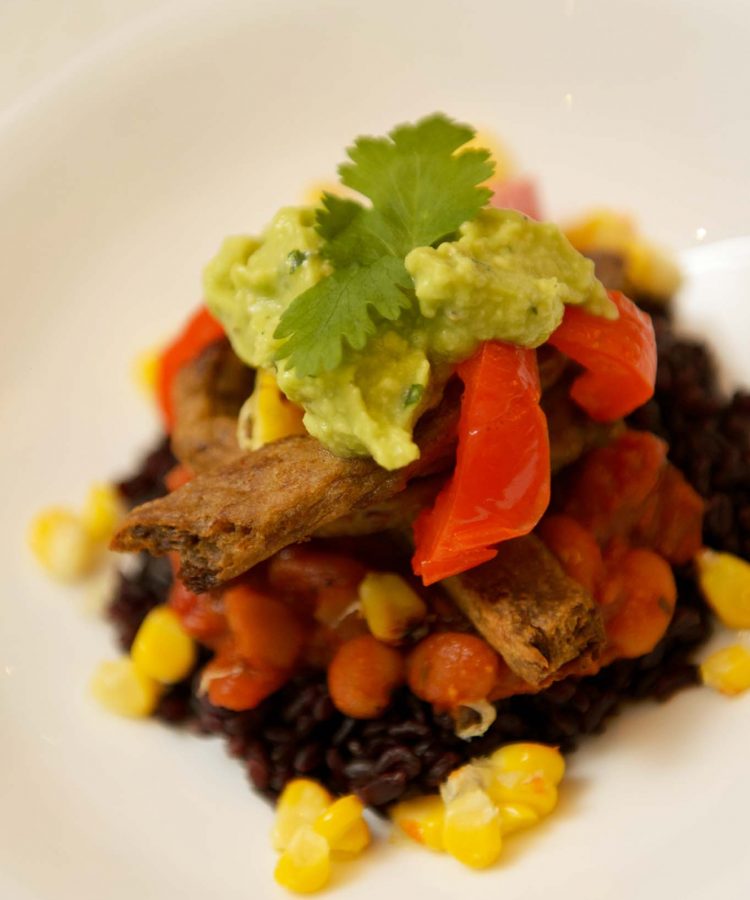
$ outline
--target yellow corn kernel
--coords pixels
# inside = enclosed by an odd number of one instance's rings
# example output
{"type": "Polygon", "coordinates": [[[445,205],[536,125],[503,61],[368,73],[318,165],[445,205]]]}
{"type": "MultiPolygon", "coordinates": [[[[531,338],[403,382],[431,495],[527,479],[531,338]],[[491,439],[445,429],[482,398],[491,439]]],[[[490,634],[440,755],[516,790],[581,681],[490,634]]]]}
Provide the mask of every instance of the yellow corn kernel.
{"type": "Polygon", "coordinates": [[[302,200],[305,205],[318,205],[321,201],[325,192],[336,196],[350,196],[352,192],[343,187],[339,182],[331,181],[318,181],[310,184],[307,189],[303,192],[302,200]]]}
{"type": "Polygon", "coordinates": [[[518,805],[529,807],[539,816],[545,816],[553,810],[558,800],[557,786],[564,776],[565,762],[558,749],[541,744],[520,742],[501,747],[488,758],[484,770],[487,780],[487,789],[491,797],[500,807],[518,805]]]}
{"type": "Polygon", "coordinates": [[[731,553],[719,553],[705,548],[697,555],[696,560],[700,587],[705,599],[720,619],[727,627],[740,630],[750,628],[750,564],[731,553]]]}
{"type": "Polygon", "coordinates": [[[503,771],[520,772],[530,776],[540,776],[556,787],[562,780],[565,772],[565,762],[563,756],[556,747],[536,743],[520,742],[503,746],[493,753],[489,758],[490,765],[503,771]]]}
{"type": "Polygon", "coordinates": [[[95,671],[91,683],[91,691],[100,704],[110,711],[123,716],[137,718],[149,716],[157,706],[161,692],[160,684],[140,671],[127,656],[120,659],[101,663],[95,671]]]}
{"type": "Polygon", "coordinates": [[[344,839],[347,834],[362,818],[364,807],[361,801],[355,795],[349,794],[336,800],[316,818],[313,827],[315,831],[326,839],[331,849],[337,849],[337,845],[344,839]]]}
{"type": "Polygon", "coordinates": [[[506,803],[499,807],[501,822],[501,828],[503,836],[525,829],[534,825],[539,821],[540,817],[538,813],[531,807],[526,804],[520,803],[506,803]]]}
{"type": "Polygon", "coordinates": [[[739,645],[734,645],[716,651],[709,655],[703,662],[700,667],[701,676],[704,683],[727,695],[732,696],[739,694],[750,688],[750,652],[745,648],[739,645]]]}
{"type": "Polygon", "coordinates": [[[196,655],[195,642],[184,630],[177,614],[165,604],[150,610],[138,630],[131,648],[131,658],[139,671],[164,684],[171,684],[181,680],[189,674],[195,663],[196,655]]]}
{"type": "Polygon", "coordinates": [[[329,880],[331,871],[330,850],[327,841],[313,830],[308,824],[297,829],[280,857],[275,870],[275,879],[281,886],[298,893],[312,893],[324,887],[329,880]]]}
{"type": "Polygon", "coordinates": [[[139,353],[134,360],[132,366],[132,376],[136,385],[143,394],[150,398],[155,394],[159,371],[161,348],[152,348],[139,353]]]}
{"type": "Polygon", "coordinates": [[[465,865],[479,869],[492,865],[499,857],[502,847],[501,817],[497,809],[488,795],[481,788],[462,792],[445,805],[445,816],[443,832],[443,838],[445,850],[465,865]]]}
{"type": "Polygon", "coordinates": [[[640,293],[644,293],[656,298],[669,298],[679,289],[682,279],[680,270],[673,258],[665,251],[650,242],[639,239],[631,242],[625,255],[625,275],[630,286],[640,293]]]}
{"type": "Polygon", "coordinates": [[[289,844],[295,833],[304,826],[312,826],[318,818],[333,802],[331,794],[321,785],[310,779],[299,778],[289,782],[284,789],[277,803],[276,816],[272,836],[273,848],[282,852],[289,844]]]}
{"type": "Polygon", "coordinates": [[[425,618],[427,611],[426,605],[420,597],[402,577],[394,573],[382,572],[369,572],[359,585],[359,596],[363,615],[373,636],[384,642],[398,642],[408,635],[411,630],[425,618]]]}
{"type": "Polygon", "coordinates": [[[487,785],[487,791],[494,802],[500,807],[510,804],[522,804],[530,807],[541,817],[548,815],[557,806],[558,796],[557,788],[542,775],[528,775],[528,773],[496,770],[492,772],[487,785]]]}
{"type": "Polygon", "coordinates": [[[440,787],[441,796],[444,802],[448,803],[460,795],[479,789],[484,789],[487,781],[484,765],[480,763],[470,763],[452,771],[440,787]]]}
{"type": "Polygon", "coordinates": [[[108,542],[124,512],[124,507],[118,492],[111,484],[99,483],[91,486],[85,501],[82,513],[83,524],[91,538],[96,541],[108,542]]]}
{"type": "Polygon", "coordinates": [[[288,400],[279,388],[274,375],[270,370],[259,369],[256,374],[255,388],[252,395],[246,402],[240,415],[240,443],[243,448],[254,450],[264,445],[288,436],[307,433],[302,421],[304,413],[302,408],[288,400]],[[245,432],[249,416],[250,422],[250,430],[249,441],[245,432]]]}
{"type": "Polygon", "coordinates": [[[488,150],[495,167],[492,181],[504,181],[513,176],[516,169],[516,165],[510,152],[500,139],[488,131],[483,130],[477,132],[473,138],[462,146],[461,150],[470,149],[481,149],[488,150]]]}
{"type": "Polygon", "coordinates": [[[91,569],[97,554],[97,547],[84,526],[82,519],[73,512],[63,508],[53,507],[40,512],[33,520],[29,532],[29,545],[38,563],[52,576],[63,581],[72,581],[86,575],[91,569]]]}
{"type": "Polygon", "coordinates": [[[445,817],[445,805],[440,795],[427,795],[398,803],[391,811],[391,817],[395,825],[401,829],[409,838],[434,850],[439,851],[444,851],[443,832],[445,817]]]}
{"type": "Polygon", "coordinates": [[[632,241],[638,237],[634,221],[627,215],[608,209],[592,210],[588,215],[565,228],[565,234],[575,248],[581,251],[600,250],[626,254],[632,241]]]}
{"type": "Polygon", "coordinates": [[[360,818],[334,845],[330,845],[332,857],[339,860],[349,860],[355,858],[363,852],[369,845],[371,841],[371,836],[369,827],[364,818],[360,818]]]}

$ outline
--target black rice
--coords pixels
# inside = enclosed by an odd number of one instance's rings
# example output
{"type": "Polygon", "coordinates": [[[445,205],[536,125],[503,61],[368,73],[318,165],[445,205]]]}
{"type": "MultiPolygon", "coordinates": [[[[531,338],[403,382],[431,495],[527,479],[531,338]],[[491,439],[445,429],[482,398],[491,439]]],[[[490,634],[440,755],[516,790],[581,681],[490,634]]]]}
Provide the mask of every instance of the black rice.
{"type": "MultiPolygon", "coordinates": [[[[377,721],[359,721],[340,714],[331,703],[324,672],[303,672],[256,709],[241,714],[213,707],[188,680],[174,687],[163,699],[156,715],[169,722],[186,721],[197,732],[224,736],[230,755],[242,761],[251,784],[264,795],[274,798],[291,778],[301,775],[317,778],[338,793],[354,791],[371,806],[382,809],[400,798],[435,789],[450,771],[468,758],[486,753],[507,741],[538,740],[572,751],[586,735],[600,733],[627,702],[651,698],[663,701],[699,681],[692,654],[709,636],[712,624],[690,567],[676,571],[679,599],[675,616],[662,642],[641,659],[617,661],[591,678],[565,680],[536,695],[512,697],[497,704],[497,719],[485,735],[468,743],[456,737],[450,717],[438,714],[404,688],[397,693],[389,710],[377,721]]],[[[660,358],[655,398],[630,418],[631,426],[651,430],[668,440],[672,459],[707,502],[704,538],[708,545],[750,557],[750,394],[739,392],[726,402],[718,391],[713,363],[704,345],[676,337],[666,314],[654,315],[660,358]]],[[[144,557],[135,572],[123,577],[108,612],[126,649],[148,608],[166,599],[171,575],[163,562],[144,557]]],[[[120,486],[124,494],[133,504],[163,492],[163,477],[174,462],[164,443],[147,460],[144,470],[120,486]]]]}
{"type": "Polygon", "coordinates": [[[707,546],[750,557],[750,393],[740,389],[727,401],[723,399],[717,387],[716,369],[710,351],[700,342],[681,339],[676,336],[666,314],[654,314],[659,364],[654,398],[631,417],[632,426],[651,431],[665,438],[670,444],[670,458],[707,502],[703,539],[707,546]]]}
{"type": "Polygon", "coordinates": [[[119,575],[119,581],[117,590],[107,609],[107,616],[114,626],[120,647],[127,652],[141,623],[150,609],[166,600],[172,578],[171,566],[167,558],[156,558],[144,553],[139,555],[132,568],[119,575]]]}
{"type": "Polygon", "coordinates": [[[118,490],[129,507],[133,507],[164,495],[167,491],[164,481],[167,474],[176,464],[176,460],[172,453],[168,436],[163,436],[159,442],[143,459],[137,470],[130,476],[117,483],[118,490]]]}
{"type": "Polygon", "coordinates": [[[656,650],[642,659],[617,662],[591,678],[564,681],[537,695],[514,697],[499,703],[497,719],[484,736],[468,743],[455,736],[451,717],[438,714],[403,688],[382,718],[376,721],[350,719],[325,704],[326,715],[309,727],[293,715],[301,695],[315,702],[328,697],[325,675],[317,672],[301,674],[247,717],[238,732],[236,715],[212,707],[204,697],[194,699],[195,726],[204,733],[231,735],[233,755],[244,757],[248,774],[256,789],[274,797],[290,777],[303,774],[320,780],[336,792],[354,791],[372,807],[385,807],[399,798],[435,789],[451,770],[472,756],[481,755],[508,741],[536,740],[558,745],[566,752],[573,750],[584,735],[600,732],[629,699],[652,697],[663,700],[682,688],[697,683],[696,669],[689,661],[692,651],[706,639],[710,630],[709,618],[689,573],[679,573],[681,601],[667,635],[656,650]]]}

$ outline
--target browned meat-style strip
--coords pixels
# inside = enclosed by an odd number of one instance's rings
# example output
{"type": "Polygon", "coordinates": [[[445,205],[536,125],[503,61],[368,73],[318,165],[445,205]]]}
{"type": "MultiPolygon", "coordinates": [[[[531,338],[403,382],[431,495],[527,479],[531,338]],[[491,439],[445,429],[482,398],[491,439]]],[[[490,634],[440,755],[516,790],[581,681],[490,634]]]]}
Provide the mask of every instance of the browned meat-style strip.
{"type": "MultiPolygon", "coordinates": [[[[605,444],[625,427],[622,423],[598,423],[589,419],[569,397],[570,378],[561,379],[559,371],[554,377],[559,381],[544,394],[542,404],[548,419],[552,472],[556,472],[575,461],[588,450],[605,444]]],[[[411,482],[406,489],[385,501],[370,508],[358,509],[315,533],[318,537],[371,534],[386,530],[401,530],[411,525],[419,511],[433,502],[445,479],[436,477],[411,482]]]]}
{"type": "Polygon", "coordinates": [[[590,250],[585,253],[594,263],[596,276],[608,290],[626,290],[625,259],[621,252],[602,250],[590,250]]]}
{"type": "Polygon", "coordinates": [[[405,489],[384,501],[352,512],[316,531],[315,536],[325,538],[347,536],[362,536],[387,531],[407,531],[420,511],[432,504],[445,481],[445,477],[439,475],[428,478],[420,478],[412,480],[405,489]]]}
{"type": "Polygon", "coordinates": [[[172,449],[178,459],[196,474],[234,460],[241,452],[237,442],[237,417],[241,406],[252,392],[255,373],[235,355],[227,341],[220,341],[207,348],[193,361],[182,368],[175,378],[173,393],[175,424],[172,435],[172,449]]]}
{"type": "Polygon", "coordinates": [[[425,414],[418,424],[414,436],[421,449],[421,458],[403,469],[388,472],[369,459],[343,459],[333,455],[311,436],[297,436],[278,441],[202,474],[170,495],[130,511],[113,539],[112,548],[119,551],[146,550],[157,556],[174,550],[180,553],[182,578],[191,589],[202,592],[235,577],[287,545],[307,539],[315,531],[355,510],[380,503],[403,489],[411,477],[445,471],[454,456],[459,404],[460,384],[450,384],[439,407],[425,414]]]}
{"type": "Polygon", "coordinates": [[[550,344],[545,344],[537,349],[537,362],[542,390],[543,394],[556,385],[569,369],[571,364],[568,358],[550,344]]]}
{"type": "MultiPolygon", "coordinates": [[[[237,417],[240,407],[253,390],[254,372],[240,361],[227,341],[218,341],[182,369],[175,378],[174,395],[175,424],[172,436],[172,449],[178,459],[196,474],[233,461],[241,452],[236,439],[237,417]]],[[[541,347],[540,352],[540,370],[545,388],[543,404],[549,423],[553,472],[575,460],[586,450],[604,443],[612,434],[613,426],[593,423],[568,397],[570,379],[569,364],[563,355],[549,347],[541,347]]],[[[411,522],[418,511],[417,502],[422,497],[424,506],[431,502],[438,490],[434,482],[431,491],[422,484],[371,510],[362,510],[325,529],[327,535],[366,534],[411,522]]]]}
{"type": "Polygon", "coordinates": [[[578,459],[589,450],[605,445],[624,430],[624,424],[620,421],[612,423],[601,423],[593,421],[576,405],[569,395],[571,377],[564,377],[543,394],[541,404],[547,419],[550,441],[551,469],[554,474],[578,459]]]}
{"type": "Polygon", "coordinates": [[[513,672],[530,685],[537,686],[549,681],[562,668],[573,661],[596,660],[604,644],[603,624],[599,611],[590,595],[578,584],[566,576],[555,557],[535,535],[530,535],[500,544],[496,559],[447,580],[442,584],[456,604],[488,642],[501,654],[513,672]]]}

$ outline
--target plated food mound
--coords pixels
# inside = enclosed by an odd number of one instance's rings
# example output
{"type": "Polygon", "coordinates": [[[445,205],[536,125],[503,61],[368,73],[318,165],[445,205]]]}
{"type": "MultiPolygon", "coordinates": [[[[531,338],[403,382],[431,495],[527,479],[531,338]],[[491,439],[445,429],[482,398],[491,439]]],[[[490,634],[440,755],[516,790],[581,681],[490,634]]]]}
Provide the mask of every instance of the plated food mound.
{"type": "Polygon", "coordinates": [[[333,867],[364,851],[371,841],[366,806],[388,813],[401,834],[477,869],[494,863],[507,836],[544,819],[556,805],[566,754],[584,735],[598,732],[627,699],[668,696],[702,680],[731,695],[750,686],[750,654],[741,646],[726,647],[697,667],[691,655],[711,632],[711,607],[730,628],[750,627],[750,396],[721,397],[707,350],[676,335],[671,302],[680,281],[675,265],[622,215],[599,211],[564,229],[545,220],[531,181],[494,170],[493,156],[468,127],[435,114],[380,138],[358,138],[339,170],[341,184],[309,205],[282,208],[259,236],[228,237],[204,272],[204,302],[152,368],[165,436],[133,478],[93,494],[83,516],[56,510],[38,518],[31,537],[38,557],[52,571],[69,578],[92,567],[102,540],[139,557],[120,574],[108,611],[126,655],[96,672],[93,689],[104,705],[127,716],[150,716],[225,737],[257,790],[279,800],[274,836],[278,882],[300,893],[324,887],[333,867]]]}

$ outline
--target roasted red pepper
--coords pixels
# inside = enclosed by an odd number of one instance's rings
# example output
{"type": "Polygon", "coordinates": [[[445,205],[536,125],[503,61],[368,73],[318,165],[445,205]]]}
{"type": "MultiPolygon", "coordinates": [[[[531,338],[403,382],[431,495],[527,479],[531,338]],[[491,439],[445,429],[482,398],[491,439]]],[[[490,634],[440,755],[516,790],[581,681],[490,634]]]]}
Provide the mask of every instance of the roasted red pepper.
{"type": "Polygon", "coordinates": [[[178,615],[184,629],[192,636],[208,646],[214,646],[226,631],[227,627],[220,598],[212,594],[195,594],[186,587],[179,578],[175,577],[169,592],[168,601],[169,605],[178,615]]]}
{"type": "Polygon", "coordinates": [[[678,470],[667,461],[667,444],[651,433],[632,430],[625,432],[607,446],[592,450],[565,479],[559,496],[558,509],[590,530],[603,547],[614,539],[624,539],[632,546],[653,550],[675,565],[687,564],[702,546],[703,501],[678,470]]]}
{"type": "Polygon", "coordinates": [[[172,385],[177,372],[208,346],[224,336],[224,329],[205,307],[201,307],[191,318],[180,333],[164,350],[159,361],[157,384],[157,397],[166,430],[171,432],[174,422],[174,415],[172,397],[172,385]]]}
{"type": "Polygon", "coordinates": [[[549,339],[549,343],[583,366],[587,370],[572,383],[571,396],[592,419],[599,421],[613,421],[627,415],[650,399],[654,391],[657,357],[652,319],[622,293],[612,291],[608,293],[620,313],[618,320],[609,320],[586,312],[576,306],[567,306],[562,323],[549,339]]]}
{"type": "Polygon", "coordinates": [[[496,556],[493,544],[530,532],[540,519],[549,502],[550,482],[549,444],[546,419],[539,405],[541,391],[535,351],[506,343],[488,342],[457,368],[465,387],[461,409],[456,466],[452,477],[439,495],[433,508],[422,513],[414,525],[416,549],[413,559],[414,571],[428,584],[469,569],[496,556]]]}
{"type": "Polygon", "coordinates": [[[236,711],[243,711],[254,708],[266,698],[281,688],[288,679],[288,674],[270,669],[256,669],[248,662],[238,657],[234,657],[227,653],[219,653],[204,667],[201,677],[201,688],[205,690],[211,703],[216,706],[236,711]]]}

